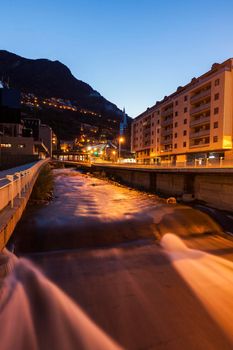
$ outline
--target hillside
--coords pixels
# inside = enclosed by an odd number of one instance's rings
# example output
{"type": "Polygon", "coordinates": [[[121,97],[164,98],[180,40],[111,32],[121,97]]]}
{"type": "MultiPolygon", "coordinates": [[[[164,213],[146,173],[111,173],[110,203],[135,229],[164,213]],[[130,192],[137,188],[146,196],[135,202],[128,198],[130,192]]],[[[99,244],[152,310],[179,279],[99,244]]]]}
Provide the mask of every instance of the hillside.
{"type": "Polygon", "coordinates": [[[54,110],[53,108],[48,108],[44,105],[37,111],[32,107],[23,106],[24,112],[30,115],[38,115],[44,121],[52,126],[61,138],[71,138],[77,135],[79,126],[82,121],[92,125],[97,125],[104,128],[110,127],[109,131],[115,134],[119,129],[119,124],[122,117],[122,111],[115,105],[107,100],[102,96],[88,84],[74,77],[68,67],[58,61],[51,61],[47,59],[30,59],[24,58],[4,50],[0,50],[0,75],[5,81],[9,81],[10,86],[18,89],[25,94],[32,94],[39,98],[48,99],[53,98],[62,99],[74,106],[75,111],[54,110]],[[93,118],[93,114],[98,114],[99,119],[93,118]],[[59,127],[55,124],[59,119],[59,127]],[[84,115],[81,111],[88,111],[84,115]],[[66,124],[65,128],[60,127],[66,124]]]}

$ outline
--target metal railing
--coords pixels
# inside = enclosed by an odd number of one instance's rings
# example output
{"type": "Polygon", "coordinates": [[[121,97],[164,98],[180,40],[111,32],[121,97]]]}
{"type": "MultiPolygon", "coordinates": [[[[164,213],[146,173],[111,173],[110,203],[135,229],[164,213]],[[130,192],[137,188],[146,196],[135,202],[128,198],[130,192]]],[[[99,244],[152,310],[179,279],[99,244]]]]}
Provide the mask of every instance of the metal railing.
{"type": "Polygon", "coordinates": [[[196,94],[192,96],[191,95],[190,101],[192,102],[196,102],[205,97],[209,97],[211,94],[211,89],[210,87],[207,89],[203,90],[196,94]]]}
{"type": "Polygon", "coordinates": [[[207,117],[201,117],[197,119],[191,120],[190,123],[190,127],[191,127],[201,124],[208,124],[210,121],[210,116],[205,116],[207,117]]]}
{"type": "Polygon", "coordinates": [[[211,109],[210,108],[210,102],[206,102],[208,103],[204,103],[200,105],[197,107],[195,107],[191,108],[190,113],[190,115],[196,114],[205,110],[211,109]]]}
{"type": "Polygon", "coordinates": [[[158,164],[146,163],[110,163],[112,162],[106,163],[92,163],[93,165],[104,166],[112,166],[129,168],[150,169],[159,169],[168,168],[172,169],[195,168],[202,168],[204,169],[209,168],[218,169],[225,168],[232,169],[233,172],[233,159],[225,159],[222,157],[218,158],[205,158],[193,159],[192,161],[176,162],[176,163],[169,161],[164,161],[158,164]]]}
{"type": "MultiPolygon", "coordinates": [[[[15,207],[14,206],[14,202],[16,198],[22,198],[23,194],[27,192],[42,166],[50,160],[46,159],[37,162],[29,168],[19,171],[11,173],[11,169],[9,169],[9,174],[6,174],[4,177],[0,178],[0,211],[10,204],[11,208],[15,207]]],[[[8,173],[5,170],[4,173],[8,173]]]]}

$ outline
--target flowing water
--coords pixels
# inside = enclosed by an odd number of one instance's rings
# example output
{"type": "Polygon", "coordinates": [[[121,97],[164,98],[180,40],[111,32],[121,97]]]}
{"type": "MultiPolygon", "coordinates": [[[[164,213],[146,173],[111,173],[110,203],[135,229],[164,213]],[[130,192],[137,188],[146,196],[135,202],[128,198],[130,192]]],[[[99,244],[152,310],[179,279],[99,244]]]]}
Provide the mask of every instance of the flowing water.
{"type": "Polygon", "coordinates": [[[17,253],[66,249],[72,249],[90,246],[99,246],[138,239],[159,237],[174,229],[179,235],[186,236],[220,232],[219,228],[207,215],[186,206],[167,205],[165,201],[156,196],[112,184],[107,181],[83,174],[72,169],[60,169],[54,171],[55,179],[55,199],[46,206],[28,208],[26,213],[16,229],[14,239],[17,253]]]}
{"type": "Polygon", "coordinates": [[[178,349],[182,348],[197,349],[230,349],[233,342],[233,291],[233,265],[232,261],[233,243],[222,236],[220,227],[204,213],[186,206],[170,204],[154,195],[141,192],[81,173],[73,169],[54,170],[55,186],[55,199],[47,205],[29,206],[15,231],[12,241],[19,259],[5,251],[0,260],[1,293],[0,298],[0,327],[1,349],[27,350],[42,349],[117,349],[122,347],[129,349],[178,349]],[[47,278],[30,262],[21,256],[33,259],[61,287],[59,288],[47,278]],[[210,252],[226,257],[230,260],[210,254],[210,252]],[[190,329],[188,333],[185,329],[190,324],[190,329]],[[191,309],[192,319],[188,316],[191,309]],[[67,293],[76,301],[71,300],[67,293]],[[222,331],[227,338],[222,337],[222,331]]]}

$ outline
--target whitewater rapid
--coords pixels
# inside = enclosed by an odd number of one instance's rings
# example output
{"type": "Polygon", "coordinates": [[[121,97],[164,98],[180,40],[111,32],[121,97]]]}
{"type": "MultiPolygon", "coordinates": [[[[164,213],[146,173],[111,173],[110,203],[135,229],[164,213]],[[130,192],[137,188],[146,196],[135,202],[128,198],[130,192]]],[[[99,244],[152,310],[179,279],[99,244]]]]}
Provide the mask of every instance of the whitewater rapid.
{"type": "Polygon", "coordinates": [[[54,284],[50,281],[33,265],[25,259],[18,259],[6,251],[0,256],[1,266],[0,313],[0,328],[1,350],[49,350],[53,349],[60,350],[84,349],[99,350],[114,350],[121,348],[111,339],[82,311],[80,307],[76,304],[54,284]]]}
{"type": "Polygon", "coordinates": [[[179,237],[171,233],[167,233],[161,240],[161,244],[170,260],[175,268],[192,290],[201,302],[212,318],[218,324],[233,344],[233,263],[220,257],[209,254],[199,250],[189,249],[179,237]]]}

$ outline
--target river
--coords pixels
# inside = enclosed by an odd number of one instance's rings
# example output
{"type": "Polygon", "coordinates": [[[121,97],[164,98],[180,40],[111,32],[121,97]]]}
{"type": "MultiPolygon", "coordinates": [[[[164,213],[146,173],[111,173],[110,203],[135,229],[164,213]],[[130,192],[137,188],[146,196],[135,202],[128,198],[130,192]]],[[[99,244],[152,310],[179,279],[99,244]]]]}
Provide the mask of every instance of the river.
{"type": "MultiPolygon", "coordinates": [[[[30,260],[35,266],[23,259],[14,279],[26,284],[25,295],[15,299],[15,304],[20,311],[20,304],[30,300],[32,305],[29,310],[38,317],[30,315],[30,323],[38,326],[39,337],[32,338],[32,344],[39,343],[45,350],[52,341],[59,349],[66,348],[64,344],[69,344],[70,336],[77,327],[81,327],[77,320],[80,311],[85,313],[83,320],[87,317],[97,338],[93,335],[91,342],[85,342],[80,346],[77,339],[72,335],[80,348],[89,349],[121,347],[127,349],[231,349],[233,344],[233,262],[233,242],[209,216],[195,209],[182,205],[166,204],[166,200],[160,198],[155,195],[141,192],[109,182],[72,169],[56,169],[54,173],[55,189],[53,201],[46,205],[29,206],[15,231],[13,238],[17,255],[30,260]],[[70,325],[69,332],[62,332],[55,337],[56,329],[63,329],[62,321],[56,313],[56,299],[58,299],[58,309],[70,325]],[[45,320],[45,326],[40,324],[38,313],[41,308],[41,318],[45,320]],[[43,318],[43,313],[47,314],[45,310],[55,316],[43,318]],[[45,341],[41,343],[42,332],[46,333],[45,341]],[[76,313],[70,318],[66,315],[72,312],[76,313]],[[38,267],[46,277],[37,272],[38,267]],[[96,339],[103,339],[102,346],[96,339]],[[43,302],[36,306],[42,297],[43,302]],[[67,305],[66,313],[63,307],[67,305]]],[[[81,332],[84,338],[91,332],[86,329],[81,332]]],[[[72,342],[70,348],[75,348],[72,342]]]]}

